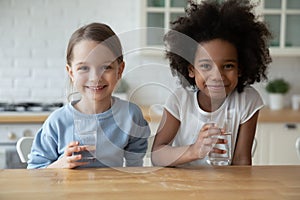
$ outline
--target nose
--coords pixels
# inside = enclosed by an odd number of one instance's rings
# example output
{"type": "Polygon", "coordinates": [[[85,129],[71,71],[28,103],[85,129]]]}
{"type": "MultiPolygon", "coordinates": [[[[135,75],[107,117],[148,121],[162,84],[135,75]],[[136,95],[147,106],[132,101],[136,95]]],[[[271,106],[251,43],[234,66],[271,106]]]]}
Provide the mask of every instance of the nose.
{"type": "Polygon", "coordinates": [[[222,69],[215,65],[214,66],[210,72],[210,78],[215,81],[223,81],[224,79],[224,74],[222,69]]]}
{"type": "Polygon", "coordinates": [[[104,70],[101,68],[95,68],[97,69],[90,70],[89,77],[89,79],[90,81],[99,82],[102,78],[104,70]]]}

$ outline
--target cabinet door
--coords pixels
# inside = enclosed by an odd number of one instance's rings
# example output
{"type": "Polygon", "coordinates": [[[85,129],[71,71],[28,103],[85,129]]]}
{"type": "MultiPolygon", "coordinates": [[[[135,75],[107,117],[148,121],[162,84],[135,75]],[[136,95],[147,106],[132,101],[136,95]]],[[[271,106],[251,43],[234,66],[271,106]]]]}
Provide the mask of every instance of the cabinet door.
{"type": "Polygon", "coordinates": [[[300,165],[300,159],[297,154],[296,147],[296,141],[299,136],[300,138],[300,124],[294,124],[296,128],[287,128],[286,123],[259,123],[258,126],[256,136],[257,142],[257,146],[256,151],[253,158],[253,165],[300,165]]]}
{"type": "Polygon", "coordinates": [[[272,55],[299,55],[300,49],[300,38],[299,40],[300,27],[299,23],[300,17],[300,0],[263,0],[260,5],[260,10],[264,19],[273,35],[273,38],[271,42],[271,51],[272,55]]]}
{"type": "Polygon", "coordinates": [[[258,123],[257,127],[256,136],[255,134],[256,142],[256,148],[253,155],[252,160],[252,165],[268,165],[269,163],[269,134],[268,125],[266,124],[258,123]]]}
{"type": "Polygon", "coordinates": [[[169,30],[170,26],[170,22],[176,19],[181,16],[184,16],[184,9],[187,5],[187,0],[142,0],[142,9],[144,12],[143,24],[141,25],[144,27],[149,27],[143,36],[143,45],[150,46],[159,46],[157,47],[163,46],[163,37],[165,33],[169,30]]]}
{"type": "Polygon", "coordinates": [[[151,130],[151,134],[149,138],[148,139],[148,148],[146,154],[144,158],[144,166],[152,166],[151,159],[151,151],[154,140],[155,135],[158,127],[159,125],[159,121],[151,121],[149,124],[149,126],[151,130]]]}
{"type": "Polygon", "coordinates": [[[299,136],[300,138],[300,131],[299,126],[300,124],[298,124],[298,128],[293,129],[289,129],[285,127],[285,124],[281,124],[274,126],[270,132],[270,143],[269,150],[270,154],[269,160],[269,164],[274,165],[293,165],[300,164],[300,160],[298,157],[296,149],[296,141],[299,136]]]}

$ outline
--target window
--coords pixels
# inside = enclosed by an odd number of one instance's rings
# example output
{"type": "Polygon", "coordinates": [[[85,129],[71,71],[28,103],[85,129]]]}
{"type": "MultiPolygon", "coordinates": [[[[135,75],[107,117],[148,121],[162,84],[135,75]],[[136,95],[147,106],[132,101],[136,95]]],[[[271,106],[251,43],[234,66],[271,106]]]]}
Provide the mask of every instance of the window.
{"type": "Polygon", "coordinates": [[[146,34],[144,38],[144,44],[147,46],[159,46],[163,45],[163,37],[165,33],[169,30],[170,26],[170,22],[175,20],[176,19],[181,16],[184,16],[184,10],[187,5],[187,0],[145,0],[145,27],[156,27],[154,28],[149,29],[144,33],[146,34]]]}
{"type": "Polygon", "coordinates": [[[299,39],[300,32],[300,28],[299,24],[300,18],[300,0],[264,0],[263,11],[264,19],[269,26],[271,31],[273,35],[273,39],[271,43],[271,47],[278,47],[282,48],[291,47],[300,47],[300,37],[299,39]]]}

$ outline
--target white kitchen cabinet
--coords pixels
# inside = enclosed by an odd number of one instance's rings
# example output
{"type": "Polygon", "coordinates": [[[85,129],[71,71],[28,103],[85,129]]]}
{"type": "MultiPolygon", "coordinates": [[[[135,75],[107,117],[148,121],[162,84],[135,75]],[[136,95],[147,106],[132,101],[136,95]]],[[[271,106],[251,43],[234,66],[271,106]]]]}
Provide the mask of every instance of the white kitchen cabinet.
{"type": "Polygon", "coordinates": [[[151,134],[149,138],[148,139],[148,148],[146,154],[144,158],[144,166],[152,166],[151,159],[151,151],[154,140],[155,135],[160,122],[158,121],[151,121],[149,124],[149,126],[151,130],[151,134]]]}
{"type": "Polygon", "coordinates": [[[170,26],[170,21],[174,21],[178,16],[184,16],[184,9],[187,4],[187,0],[143,0],[142,6],[143,14],[142,13],[143,18],[142,27],[153,27],[147,30],[143,36],[143,45],[154,47],[157,46],[163,46],[163,37],[165,33],[169,30],[170,26]]]}
{"type": "MultiPolygon", "coordinates": [[[[300,56],[300,0],[253,0],[252,3],[259,3],[255,11],[257,15],[259,15],[261,20],[266,21],[271,32],[272,32],[273,38],[270,45],[270,51],[272,56],[300,56]]],[[[187,0],[142,0],[142,27],[156,27],[156,29],[149,29],[143,33],[142,40],[143,46],[158,47],[163,46],[163,37],[170,27],[170,22],[181,16],[185,16],[184,9],[187,4],[187,0]]],[[[201,0],[197,0],[197,2],[201,2],[201,0]]],[[[223,1],[225,0],[218,0],[223,1]]]]}
{"type": "Polygon", "coordinates": [[[300,159],[298,157],[295,145],[296,145],[296,141],[300,136],[300,123],[291,123],[297,128],[287,128],[286,123],[259,123],[257,129],[256,137],[257,145],[255,153],[253,157],[253,165],[300,165],[300,159]]]}
{"type": "Polygon", "coordinates": [[[259,15],[261,15],[263,20],[267,23],[273,35],[273,38],[271,42],[271,46],[270,51],[273,56],[294,55],[299,56],[300,54],[300,2],[299,0],[262,0],[260,5],[257,10],[259,15]]]}

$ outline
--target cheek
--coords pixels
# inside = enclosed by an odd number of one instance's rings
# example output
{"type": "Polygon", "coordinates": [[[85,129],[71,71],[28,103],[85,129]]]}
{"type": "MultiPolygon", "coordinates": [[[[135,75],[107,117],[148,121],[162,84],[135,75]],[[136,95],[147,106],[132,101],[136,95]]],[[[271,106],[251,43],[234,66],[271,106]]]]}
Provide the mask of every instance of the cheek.
{"type": "Polygon", "coordinates": [[[72,80],[74,84],[79,83],[80,83],[87,80],[88,78],[88,74],[84,75],[80,74],[74,74],[73,79],[74,80],[72,80]]]}

